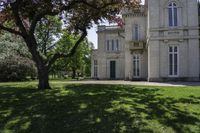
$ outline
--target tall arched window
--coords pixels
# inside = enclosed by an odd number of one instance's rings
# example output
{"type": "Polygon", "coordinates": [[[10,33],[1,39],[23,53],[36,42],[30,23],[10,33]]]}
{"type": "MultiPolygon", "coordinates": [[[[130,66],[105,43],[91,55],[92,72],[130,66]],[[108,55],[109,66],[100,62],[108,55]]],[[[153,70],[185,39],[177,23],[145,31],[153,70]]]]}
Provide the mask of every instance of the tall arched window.
{"type": "Polygon", "coordinates": [[[177,4],[175,2],[171,2],[168,6],[169,21],[169,25],[170,27],[179,25],[177,23],[177,15],[178,17],[177,12],[177,4]]]}

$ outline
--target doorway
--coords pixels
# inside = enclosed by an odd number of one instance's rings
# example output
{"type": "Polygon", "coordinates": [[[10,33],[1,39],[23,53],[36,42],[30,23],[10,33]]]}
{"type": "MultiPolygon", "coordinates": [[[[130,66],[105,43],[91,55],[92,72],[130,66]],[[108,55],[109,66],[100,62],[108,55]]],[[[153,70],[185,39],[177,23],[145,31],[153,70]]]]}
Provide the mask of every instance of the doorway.
{"type": "Polygon", "coordinates": [[[110,79],[116,79],[116,61],[110,61],[110,79]]]}

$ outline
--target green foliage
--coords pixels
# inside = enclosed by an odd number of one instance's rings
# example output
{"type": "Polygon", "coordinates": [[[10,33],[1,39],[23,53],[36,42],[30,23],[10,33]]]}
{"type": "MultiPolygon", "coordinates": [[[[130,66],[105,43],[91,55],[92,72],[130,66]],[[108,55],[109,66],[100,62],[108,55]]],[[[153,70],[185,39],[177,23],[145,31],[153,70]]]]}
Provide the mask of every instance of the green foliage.
{"type": "Polygon", "coordinates": [[[0,59],[3,59],[10,56],[20,55],[18,56],[26,57],[30,58],[31,56],[29,52],[28,53],[28,49],[22,39],[18,36],[13,35],[9,33],[4,32],[0,34],[0,59]]]}
{"type": "MultiPolygon", "coordinates": [[[[91,52],[93,45],[92,43],[88,42],[89,41],[85,39],[79,46],[76,51],[76,52],[77,53],[72,56],[67,58],[63,58],[56,61],[51,70],[52,73],[55,73],[61,71],[70,73],[70,75],[74,78],[77,76],[90,76],[91,58],[91,52]]],[[[68,53],[74,45],[74,44],[77,40],[77,36],[73,36],[66,32],[63,32],[63,34],[61,38],[57,43],[55,50],[55,51],[59,51],[64,53],[68,53]]]]}
{"type": "Polygon", "coordinates": [[[36,78],[36,68],[34,64],[30,59],[26,57],[21,57],[16,55],[14,56],[9,56],[2,60],[1,58],[0,63],[0,81],[4,81],[2,82],[9,81],[21,81],[26,80],[29,75],[32,79],[36,78]]]}
{"type": "MultiPolygon", "coordinates": [[[[77,48],[84,40],[87,35],[87,29],[90,29],[94,23],[97,24],[103,20],[106,19],[110,21],[114,21],[115,16],[124,8],[132,8],[139,7],[140,0],[77,0],[5,0],[0,0],[0,31],[4,30],[13,34],[21,36],[24,40],[32,56],[33,61],[36,63],[37,71],[38,69],[39,84],[38,88],[43,89],[50,89],[48,81],[48,73],[52,66],[58,59],[72,56],[75,54],[77,48]],[[52,48],[52,44],[49,44],[53,41],[47,42],[52,39],[46,39],[49,34],[48,33],[53,25],[49,25],[49,22],[53,19],[49,16],[55,17],[59,17],[63,21],[65,29],[69,32],[74,35],[79,35],[80,37],[75,43],[73,47],[68,53],[63,53],[59,51],[55,53],[50,52],[50,54],[47,52],[52,48]],[[37,30],[38,29],[48,29],[43,32],[38,33],[37,30]],[[38,24],[42,26],[37,28],[38,24]],[[45,38],[41,36],[44,34],[45,38]]],[[[51,23],[54,24],[55,20],[51,23]]],[[[54,28],[53,31],[57,31],[54,28]]],[[[52,33],[51,35],[48,37],[52,37],[52,33]]]]}
{"type": "Polygon", "coordinates": [[[52,84],[53,89],[44,91],[36,91],[36,82],[12,83],[8,83],[0,84],[0,132],[3,133],[80,133],[199,133],[200,129],[200,87],[152,87],[120,85],[82,85],[78,84],[70,85],[65,82],[57,82],[53,81],[52,84]]]}
{"type": "Polygon", "coordinates": [[[35,34],[35,36],[37,41],[38,47],[38,51],[46,56],[47,54],[51,49],[51,47],[56,40],[56,39],[60,37],[61,32],[62,28],[62,22],[56,15],[56,17],[49,16],[40,20],[36,27],[35,34]]]}
{"type": "Polygon", "coordinates": [[[35,65],[31,59],[30,58],[31,56],[26,46],[22,40],[19,36],[13,36],[12,34],[8,33],[2,33],[0,37],[0,81],[20,81],[25,80],[29,75],[31,78],[35,78],[36,76],[36,69],[35,65]]]}

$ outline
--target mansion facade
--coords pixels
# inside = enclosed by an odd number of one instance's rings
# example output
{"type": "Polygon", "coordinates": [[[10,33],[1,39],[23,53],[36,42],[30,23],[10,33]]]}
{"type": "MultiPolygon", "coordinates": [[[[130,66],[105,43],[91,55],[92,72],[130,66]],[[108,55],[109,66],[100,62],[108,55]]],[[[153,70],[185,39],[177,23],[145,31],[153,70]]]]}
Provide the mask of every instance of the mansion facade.
{"type": "Polygon", "coordinates": [[[94,50],[93,49],[91,61],[92,62],[91,69],[91,76],[95,79],[112,79],[135,80],[162,81],[199,81],[200,71],[200,63],[199,22],[198,5],[197,0],[146,0],[144,5],[139,8],[130,10],[122,10],[122,18],[124,22],[124,27],[114,26],[103,26],[105,25],[98,26],[97,32],[98,36],[98,49],[94,50]]]}

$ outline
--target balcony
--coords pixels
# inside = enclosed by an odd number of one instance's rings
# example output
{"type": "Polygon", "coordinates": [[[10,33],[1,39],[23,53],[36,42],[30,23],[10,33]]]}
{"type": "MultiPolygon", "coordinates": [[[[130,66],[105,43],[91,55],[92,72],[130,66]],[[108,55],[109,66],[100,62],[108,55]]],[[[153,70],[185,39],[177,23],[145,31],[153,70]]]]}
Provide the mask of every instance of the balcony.
{"type": "Polygon", "coordinates": [[[130,41],[129,44],[129,49],[132,51],[144,50],[145,48],[145,43],[146,45],[145,41],[139,40],[141,41],[130,41]]]}

